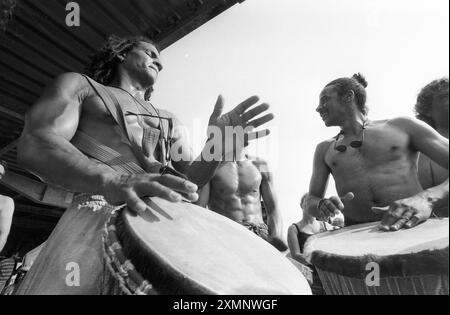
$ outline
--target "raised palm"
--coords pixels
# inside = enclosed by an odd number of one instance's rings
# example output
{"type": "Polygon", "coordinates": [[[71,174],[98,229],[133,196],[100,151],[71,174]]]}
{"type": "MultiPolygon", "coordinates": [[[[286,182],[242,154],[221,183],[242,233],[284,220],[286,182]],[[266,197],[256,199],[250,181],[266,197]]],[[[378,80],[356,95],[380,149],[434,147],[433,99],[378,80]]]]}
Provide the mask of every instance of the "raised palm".
{"type": "Polygon", "coordinates": [[[272,120],[275,116],[270,113],[255,119],[255,117],[265,112],[269,109],[269,105],[265,103],[259,105],[252,108],[251,107],[260,101],[258,96],[252,96],[234,108],[234,109],[227,113],[222,115],[224,104],[223,98],[220,94],[217,101],[209,121],[209,130],[212,128],[217,128],[221,131],[222,135],[225,135],[227,127],[241,127],[245,132],[245,138],[240,140],[246,145],[248,145],[248,141],[266,136],[270,134],[270,130],[266,129],[258,131],[253,130],[272,120]]]}

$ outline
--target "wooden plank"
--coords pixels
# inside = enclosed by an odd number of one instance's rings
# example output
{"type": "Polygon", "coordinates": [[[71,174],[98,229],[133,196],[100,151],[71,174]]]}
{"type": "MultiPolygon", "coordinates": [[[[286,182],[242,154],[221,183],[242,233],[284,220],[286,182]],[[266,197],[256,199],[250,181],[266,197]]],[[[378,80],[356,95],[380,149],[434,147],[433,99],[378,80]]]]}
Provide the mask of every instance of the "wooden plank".
{"type": "Polygon", "coordinates": [[[24,116],[21,114],[15,112],[5,107],[3,107],[0,103],[0,113],[7,115],[8,115],[15,118],[21,120],[19,121],[24,121],[24,116]]]}
{"type": "Polygon", "coordinates": [[[0,150],[0,158],[5,154],[17,146],[17,140],[14,141],[10,143],[6,146],[1,149],[0,150]]]}

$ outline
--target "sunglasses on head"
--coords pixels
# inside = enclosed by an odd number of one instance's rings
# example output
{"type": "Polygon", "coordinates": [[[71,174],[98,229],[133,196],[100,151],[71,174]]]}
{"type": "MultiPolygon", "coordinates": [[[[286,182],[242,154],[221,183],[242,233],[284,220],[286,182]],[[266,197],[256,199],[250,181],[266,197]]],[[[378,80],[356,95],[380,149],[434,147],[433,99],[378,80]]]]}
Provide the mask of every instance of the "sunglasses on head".
{"type": "MultiPolygon", "coordinates": [[[[362,129],[362,139],[353,141],[348,145],[353,148],[358,148],[362,147],[363,144],[365,139],[365,135],[366,123],[364,122],[362,129]]],[[[342,153],[347,151],[347,146],[342,144],[338,145],[337,144],[341,135],[342,135],[342,132],[341,132],[335,137],[334,150],[335,150],[342,153]]]]}

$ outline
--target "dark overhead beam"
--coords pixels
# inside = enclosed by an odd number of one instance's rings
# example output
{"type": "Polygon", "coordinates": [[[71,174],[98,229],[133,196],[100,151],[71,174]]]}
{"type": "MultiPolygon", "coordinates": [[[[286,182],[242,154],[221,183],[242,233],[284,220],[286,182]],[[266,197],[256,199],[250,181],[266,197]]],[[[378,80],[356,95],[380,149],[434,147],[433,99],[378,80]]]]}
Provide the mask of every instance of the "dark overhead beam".
{"type": "MultiPolygon", "coordinates": [[[[219,1],[210,0],[206,1],[197,1],[197,6],[194,13],[178,21],[174,21],[174,24],[169,32],[163,32],[156,39],[160,48],[164,49],[193,31],[236,4],[244,2],[246,0],[225,0],[219,1]]],[[[191,2],[194,7],[196,2],[191,2]]]]}
{"type": "Polygon", "coordinates": [[[10,143],[1,149],[0,150],[0,158],[5,154],[9,152],[10,150],[14,149],[17,145],[18,140],[14,140],[14,141],[10,143]]]}
{"type": "Polygon", "coordinates": [[[5,107],[0,105],[0,113],[2,113],[7,115],[13,117],[22,121],[24,121],[24,116],[9,109],[5,107]]]}

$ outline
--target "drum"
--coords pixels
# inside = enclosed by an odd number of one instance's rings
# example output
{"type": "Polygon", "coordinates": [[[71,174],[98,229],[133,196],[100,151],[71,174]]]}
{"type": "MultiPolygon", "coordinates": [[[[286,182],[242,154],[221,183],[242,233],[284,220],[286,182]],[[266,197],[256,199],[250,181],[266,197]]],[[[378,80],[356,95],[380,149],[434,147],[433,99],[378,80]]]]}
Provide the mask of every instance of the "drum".
{"type": "Polygon", "coordinates": [[[272,246],[249,231],[238,223],[204,208],[188,203],[171,203],[158,198],[147,199],[149,210],[138,216],[124,208],[116,212],[107,223],[103,239],[105,263],[105,294],[171,294],[270,295],[293,294],[300,295],[311,294],[308,283],[294,265],[272,246]]]}
{"type": "Polygon", "coordinates": [[[449,295],[449,220],[445,219],[431,219],[415,228],[393,232],[383,232],[378,229],[378,223],[361,224],[315,235],[309,238],[304,247],[304,253],[307,259],[317,270],[326,293],[343,295],[358,294],[388,294],[449,295]]]}

